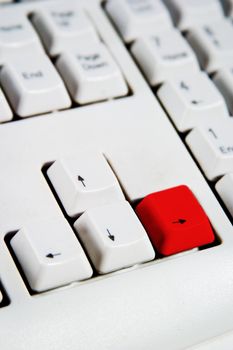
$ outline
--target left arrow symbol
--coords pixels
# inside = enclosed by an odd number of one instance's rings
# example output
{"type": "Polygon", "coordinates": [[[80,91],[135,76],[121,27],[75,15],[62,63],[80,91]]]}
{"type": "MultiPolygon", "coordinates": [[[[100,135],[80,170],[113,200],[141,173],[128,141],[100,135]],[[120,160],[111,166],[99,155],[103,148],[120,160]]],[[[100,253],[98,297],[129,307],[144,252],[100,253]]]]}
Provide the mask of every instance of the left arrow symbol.
{"type": "Polygon", "coordinates": [[[48,258],[52,258],[52,259],[56,256],[62,255],[60,254],[62,253],[58,253],[54,254],[50,253],[45,256],[48,258]]]}
{"type": "Polygon", "coordinates": [[[198,100],[193,100],[190,102],[194,105],[198,105],[202,103],[204,101],[198,100]]]}
{"type": "Polygon", "coordinates": [[[80,181],[84,187],[86,187],[84,178],[80,176],[78,176],[78,181],[80,181]]]}

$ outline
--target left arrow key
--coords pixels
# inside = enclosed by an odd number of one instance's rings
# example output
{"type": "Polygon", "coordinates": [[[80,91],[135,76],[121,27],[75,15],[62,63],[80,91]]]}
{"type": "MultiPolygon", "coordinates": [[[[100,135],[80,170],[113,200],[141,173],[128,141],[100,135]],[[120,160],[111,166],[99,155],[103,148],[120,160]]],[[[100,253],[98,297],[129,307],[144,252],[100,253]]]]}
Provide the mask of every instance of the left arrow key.
{"type": "Polygon", "coordinates": [[[10,243],[32,290],[40,292],[58,287],[76,281],[87,279],[92,276],[92,269],[79,242],[66,220],[59,216],[58,218],[50,220],[31,222],[17,232],[15,236],[11,239],[10,243]]]}

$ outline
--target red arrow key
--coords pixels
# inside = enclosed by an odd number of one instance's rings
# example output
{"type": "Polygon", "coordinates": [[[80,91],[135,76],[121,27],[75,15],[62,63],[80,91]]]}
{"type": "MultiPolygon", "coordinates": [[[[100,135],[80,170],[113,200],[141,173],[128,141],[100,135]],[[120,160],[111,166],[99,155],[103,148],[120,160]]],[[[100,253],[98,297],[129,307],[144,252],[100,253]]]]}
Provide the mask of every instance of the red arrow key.
{"type": "Polygon", "coordinates": [[[154,193],[147,196],[136,206],[136,212],[148,234],[156,250],[162,255],[167,256],[190,249],[208,244],[214,241],[215,237],[208,218],[203,209],[191,191],[187,186],[180,186],[154,193]]]}

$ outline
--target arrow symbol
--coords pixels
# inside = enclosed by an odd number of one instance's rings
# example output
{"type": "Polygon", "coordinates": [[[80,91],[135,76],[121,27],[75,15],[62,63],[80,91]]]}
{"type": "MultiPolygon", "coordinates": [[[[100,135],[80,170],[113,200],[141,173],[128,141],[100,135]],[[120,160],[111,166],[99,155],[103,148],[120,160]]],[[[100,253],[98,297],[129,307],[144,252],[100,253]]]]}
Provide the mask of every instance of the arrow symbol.
{"type": "Polygon", "coordinates": [[[109,239],[110,238],[113,242],[115,240],[115,236],[110,233],[109,229],[107,229],[109,239]]]}
{"type": "Polygon", "coordinates": [[[197,105],[201,103],[203,102],[201,100],[197,101],[199,100],[192,100],[191,102],[192,104],[197,105]]]}
{"type": "Polygon", "coordinates": [[[181,88],[185,90],[189,90],[189,87],[184,83],[186,82],[181,81],[180,86],[181,88]]]}
{"type": "Polygon", "coordinates": [[[47,258],[51,258],[52,259],[56,256],[62,255],[60,254],[62,253],[58,253],[54,254],[50,253],[46,255],[47,258]]]}
{"type": "Polygon", "coordinates": [[[83,177],[79,176],[78,177],[78,181],[80,181],[82,183],[83,187],[86,187],[85,182],[83,181],[85,181],[83,177]]]}
{"type": "Polygon", "coordinates": [[[208,130],[214,137],[215,138],[217,139],[218,138],[214,131],[210,128],[208,130]]]}
{"type": "Polygon", "coordinates": [[[186,220],[184,219],[180,219],[171,223],[176,224],[182,224],[186,223],[186,220]]]}

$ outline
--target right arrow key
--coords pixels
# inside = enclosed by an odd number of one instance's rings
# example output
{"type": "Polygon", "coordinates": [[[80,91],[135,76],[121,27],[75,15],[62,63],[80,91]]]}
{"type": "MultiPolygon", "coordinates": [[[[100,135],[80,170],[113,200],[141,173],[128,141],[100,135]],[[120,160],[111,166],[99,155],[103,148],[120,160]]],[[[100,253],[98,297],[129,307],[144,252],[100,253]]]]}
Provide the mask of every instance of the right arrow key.
{"type": "Polygon", "coordinates": [[[158,252],[162,255],[167,256],[211,243],[215,240],[214,234],[208,218],[203,209],[190,189],[184,185],[183,185],[151,194],[147,196],[140,202],[136,208],[136,212],[148,234],[152,243],[158,252]]]}

